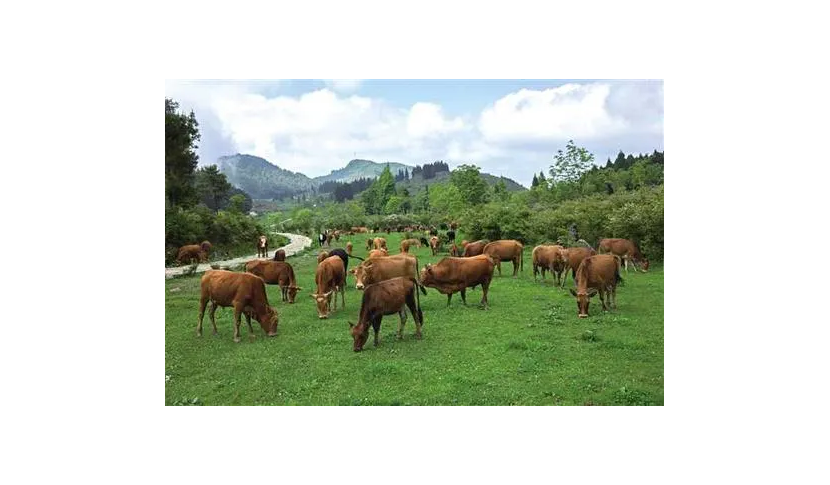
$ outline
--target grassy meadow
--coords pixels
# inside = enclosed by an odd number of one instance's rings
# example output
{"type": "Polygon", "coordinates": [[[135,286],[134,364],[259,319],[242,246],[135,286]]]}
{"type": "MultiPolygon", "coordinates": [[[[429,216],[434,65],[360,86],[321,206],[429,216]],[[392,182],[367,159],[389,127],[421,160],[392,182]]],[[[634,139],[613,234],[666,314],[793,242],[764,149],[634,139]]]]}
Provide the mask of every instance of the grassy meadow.
{"type": "MultiPolygon", "coordinates": [[[[481,287],[467,292],[468,307],[462,305],[460,294],[454,295],[451,307],[446,308],[446,296],[430,288],[427,296],[420,295],[424,317],[423,340],[414,339],[414,320],[408,312],[403,341],[395,337],[400,318],[394,314],[383,318],[380,347],[372,346],[372,331],[363,352],[353,353],[348,321],[356,323],[363,293],[354,289],[354,277],[349,275],[345,311],[339,307],[328,320],[319,320],[313,298],[317,247],[289,259],[302,288],[294,305],[281,302],[279,286],[267,285],[269,302],[280,314],[278,337],[266,338],[256,321],[252,321],[256,337],[252,342],[243,318],[240,344],[232,342],[232,308],[216,310],[219,335],[214,338],[207,310],[204,319],[204,337],[196,338],[200,275],[165,280],[165,404],[238,405],[664,405],[663,266],[654,263],[648,273],[621,273],[626,283],[617,289],[618,310],[603,314],[598,296],[592,299],[588,319],[578,319],[575,298],[565,289],[554,287],[550,273],[544,282],[532,280],[531,245],[524,248],[524,272],[512,278],[512,263],[502,263],[502,277],[496,272],[489,293],[490,310],[480,309],[481,287]]],[[[343,237],[331,247],[343,247],[351,239],[356,256],[366,257],[366,234],[343,237]]],[[[434,258],[428,247],[411,249],[418,257],[419,269],[448,255],[447,248],[434,258]]],[[[402,234],[384,234],[392,254],[397,253],[402,234]]],[[[361,262],[352,258],[349,269],[361,262]]],[[[566,288],[574,286],[570,276],[566,288]]]]}

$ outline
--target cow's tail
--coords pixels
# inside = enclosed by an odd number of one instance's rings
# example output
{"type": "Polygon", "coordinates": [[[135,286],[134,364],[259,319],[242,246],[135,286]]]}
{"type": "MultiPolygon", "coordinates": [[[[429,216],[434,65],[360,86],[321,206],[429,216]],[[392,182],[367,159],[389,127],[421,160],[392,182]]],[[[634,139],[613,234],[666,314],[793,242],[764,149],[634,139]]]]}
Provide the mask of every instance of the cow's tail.
{"type": "Polygon", "coordinates": [[[619,286],[624,286],[624,280],[620,277],[621,260],[619,257],[615,256],[616,260],[615,273],[615,284],[619,286]]]}
{"type": "Polygon", "coordinates": [[[422,310],[420,304],[420,299],[418,294],[418,290],[422,291],[426,296],[426,289],[422,286],[420,284],[416,278],[410,278],[415,286],[414,292],[416,297],[416,301],[417,319],[422,326],[423,322],[423,315],[422,310]]]}

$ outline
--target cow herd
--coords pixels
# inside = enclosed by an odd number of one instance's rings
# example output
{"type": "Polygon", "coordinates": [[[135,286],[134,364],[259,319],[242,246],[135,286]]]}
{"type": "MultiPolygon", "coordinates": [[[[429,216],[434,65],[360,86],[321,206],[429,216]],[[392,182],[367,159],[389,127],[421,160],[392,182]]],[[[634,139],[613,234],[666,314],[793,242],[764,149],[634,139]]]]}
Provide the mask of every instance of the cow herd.
{"type": "MultiPolygon", "coordinates": [[[[480,286],[482,291],[481,306],[489,309],[488,293],[497,268],[500,277],[502,262],[513,262],[513,278],[523,271],[524,245],[516,240],[478,241],[455,243],[455,227],[451,227],[452,237],[428,234],[430,238],[408,238],[401,241],[398,254],[390,254],[386,239],[380,236],[366,240],[368,255],[365,259],[352,255],[352,241],[347,242],[346,249],[334,248],[319,253],[314,277],[315,287],[311,297],[315,300],[318,319],[326,319],[336,310],[339,293],[341,311],[345,311],[345,293],[349,277],[354,278],[355,289],[363,292],[357,323],[349,322],[354,351],[361,351],[368,339],[370,326],[374,331],[374,346],[379,344],[378,336],[383,316],[397,313],[401,319],[397,337],[402,339],[407,307],[415,322],[415,337],[421,339],[424,320],[418,293],[427,294],[426,287],[447,295],[447,307],[451,304],[453,294],[458,293],[466,306],[466,292],[480,286]],[[441,241],[450,242],[449,256],[434,264],[419,265],[417,256],[410,253],[410,248],[428,246],[434,256],[442,250],[441,241]],[[349,270],[351,258],[361,261],[349,270]]],[[[627,273],[629,264],[646,272],[649,264],[632,241],[625,239],[600,239],[597,251],[589,246],[538,245],[531,251],[534,282],[540,273],[543,281],[548,270],[556,285],[564,288],[569,272],[576,285],[569,291],[576,299],[579,318],[587,318],[590,299],[598,293],[604,310],[616,309],[616,288],[621,281],[620,270],[624,266],[627,273]]],[[[299,290],[292,265],[285,261],[285,252],[279,249],[272,259],[256,259],[245,264],[245,273],[220,270],[208,270],[201,279],[201,294],[197,335],[201,337],[204,312],[209,301],[211,322],[216,335],[215,312],[217,307],[232,307],[234,311],[234,342],[240,342],[241,316],[245,317],[252,336],[251,318],[256,319],[269,337],[275,335],[279,321],[277,312],[268,302],[265,284],[279,285],[283,302],[294,304],[299,290]]],[[[368,228],[358,227],[348,231],[331,231],[319,235],[320,246],[329,245],[331,238],[368,232],[368,228]]],[[[210,248],[206,240],[203,244],[182,247],[186,257],[202,259],[210,248]]],[[[257,241],[258,256],[267,256],[267,240],[263,237],[257,241]]]]}

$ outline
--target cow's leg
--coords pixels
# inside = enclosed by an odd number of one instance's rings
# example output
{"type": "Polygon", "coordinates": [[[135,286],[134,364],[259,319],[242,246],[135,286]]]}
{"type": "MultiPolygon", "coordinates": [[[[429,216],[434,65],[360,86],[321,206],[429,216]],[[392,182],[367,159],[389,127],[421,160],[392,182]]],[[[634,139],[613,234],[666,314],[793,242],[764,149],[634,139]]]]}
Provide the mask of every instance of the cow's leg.
{"type": "Polygon", "coordinates": [[[537,279],[537,275],[538,269],[537,271],[537,266],[534,262],[533,267],[533,271],[534,281],[538,280],[537,279]]]}
{"type": "Polygon", "coordinates": [[[611,305],[611,308],[615,310],[617,309],[616,300],[616,285],[612,285],[609,289],[609,301],[611,305]]]}
{"type": "Polygon", "coordinates": [[[499,261],[497,265],[497,269],[498,269],[499,276],[501,276],[501,261],[499,261]]]}
{"type": "Polygon", "coordinates": [[[466,288],[460,291],[462,301],[465,306],[466,306],[466,288]]]}
{"type": "MultiPolygon", "coordinates": [[[[422,338],[421,331],[421,327],[423,323],[417,312],[416,296],[414,292],[407,296],[406,303],[409,309],[413,316],[415,322],[416,328],[415,336],[418,340],[422,338]]],[[[414,291],[418,292],[417,287],[414,291]]]]}
{"type": "Polygon", "coordinates": [[[345,291],[346,285],[344,281],[343,286],[342,284],[340,288],[341,298],[341,309],[345,309],[345,291]]]}
{"type": "Polygon", "coordinates": [[[375,317],[372,321],[373,331],[374,329],[374,345],[376,348],[379,344],[379,332],[381,325],[382,318],[382,314],[375,317]]]}
{"type": "Polygon", "coordinates": [[[200,337],[202,336],[202,325],[204,313],[207,303],[208,299],[206,295],[203,295],[200,300],[200,307],[197,327],[196,331],[196,335],[200,337]]]}
{"type": "Polygon", "coordinates": [[[447,296],[448,300],[447,301],[447,307],[451,306],[450,305],[451,300],[452,296],[452,293],[449,293],[447,296]]]}
{"type": "Polygon", "coordinates": [[[218,335],[217,327],[215,321],[215,313],[218,306],[215,302],[211,302],[210,317],[213,329],[213,336],[218,335]]]}
{"type": "Polygon", "coordinates": [[[488,281],[487,281],[482,283],[483,296],[481,302],[482,306],[483,304],[484,309],[488,309],[489,304],[488,297],[488,291],[490,282],[488,281]]]}
{"type": "Polygon", "coordinates": [[[400,312],[399,310],[400,322],[399,327],[397,335],[398,339],[403,339],[403,331],[407,317],[406,316],[405,308],[401,308],[400,312]]]}
{"type": "Polygon", "coordinates": [[[518,273],[519,266],[519,262],[518,258],[517,258],[513,260],[513,267],[514,265],[513,272],[513,277],[516,277],[518,273]]]}
{"type": "Polygon", "coordinates": [[[604,289],[600,288],[598,291],[600,300],[601,300],[602,306],[603,311],[608,311],[609,309],[607,305],[606,304],[605,293],[606,293],[604,289]]]}
{"type": "Polygon", "coordinates": [[[247,325],[249,329],[249,335],[253,335],[254,332],[251,323],[251,318],[250,313],[249,311],[245,311],[244,313],[246,320],[247,325]]]}
{"type": "Polygon", "coordinates": [[[626,274],[628,273],[628,269],[629,263],[628,258],[623,258],[625,267],[626,274]]]}
{"type": "Polygon", "coordinates": [[[242,308],[238,306],[234,306],[234,334],[233,338],[234,342],[238,343],[242,340],[240,338],[240,334],[241,318],[242,308]]]}

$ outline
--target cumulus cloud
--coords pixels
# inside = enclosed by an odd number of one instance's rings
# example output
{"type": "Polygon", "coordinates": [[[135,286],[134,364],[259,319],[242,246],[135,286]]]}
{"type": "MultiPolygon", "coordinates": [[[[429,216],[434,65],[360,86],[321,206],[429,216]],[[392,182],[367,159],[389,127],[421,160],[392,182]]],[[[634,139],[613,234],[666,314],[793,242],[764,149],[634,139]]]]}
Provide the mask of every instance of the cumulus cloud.
{"type": "Polygon", "coordinates": [[[324,80],[326,86],[335,91],[345,93],[350,93],[355,91],[362,85],[362,80],[352,79],[342,79],[338,80],[324,80]]]}

